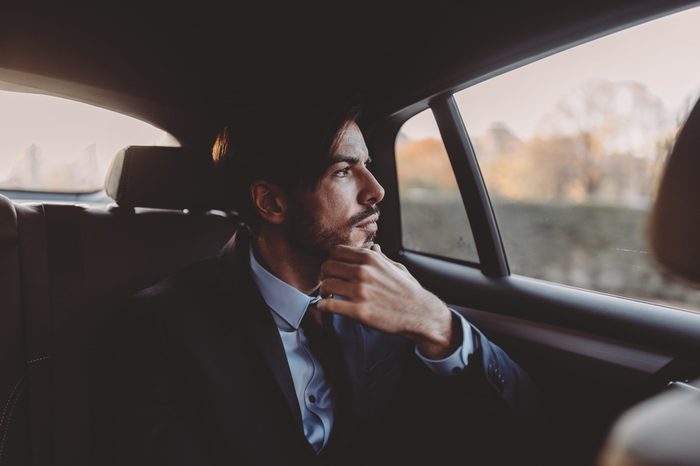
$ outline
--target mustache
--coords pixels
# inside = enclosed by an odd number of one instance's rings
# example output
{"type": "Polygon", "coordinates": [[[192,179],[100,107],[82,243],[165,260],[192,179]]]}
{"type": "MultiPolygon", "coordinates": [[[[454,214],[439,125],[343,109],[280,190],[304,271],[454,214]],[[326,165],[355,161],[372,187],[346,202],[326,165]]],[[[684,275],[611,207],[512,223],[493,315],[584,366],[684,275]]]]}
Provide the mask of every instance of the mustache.
{"type": "Polygon", "coordinates": [[[351,227],[374,215],[379,215],[380,213],[379,208],[375,205],[374,205],[354,215],[350,218],[348,222],[351,227]]]}

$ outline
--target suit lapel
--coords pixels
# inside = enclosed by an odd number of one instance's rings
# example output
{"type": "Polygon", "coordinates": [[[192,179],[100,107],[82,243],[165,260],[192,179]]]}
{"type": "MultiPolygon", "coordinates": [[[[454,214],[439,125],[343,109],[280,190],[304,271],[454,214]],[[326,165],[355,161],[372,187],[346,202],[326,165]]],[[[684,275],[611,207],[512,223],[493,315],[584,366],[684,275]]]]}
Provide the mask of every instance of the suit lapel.
{"type": "Polygon", "coordinates": [[[333,326],[337,337],[347,373],[347,380],[349,387],[348,405],[345,411],[346,415],[343,419],[343,428],[339,430],[339,437],[333,446],[340,450],[362,432],[358,432],[370,419],[380,417],[378,410],[385,408],[385,394],[395,392],[394,388],[388,388],[398,383],[397,375],[401,372],[394,369],[405,360],[403,355],[410,350],[410,345],[401,337],[387,335],[375,330],[369,329],[358,322],[339,315],[333,315],[333,326]]]}
{"type": "MultiPolygon", "coordinates": [[[[292,378],[284,349],[276,326],[267,308],[258,294],[255,305],[251,309],[253,311],[248,322],[250,334],[258,350],[262,355],[290,409],[291,414],[301,427],[301,413],[292,378]]],[[[252,280],[250,286],[257,290],[252,280]]]]}
{"type": "Polygon", "coordinates": [[[289,411],[302,431],[301,413],[283,345],[276,326],[271,314],[251,276],[249,258],[249,240],[248,235],[239,231],[225,248],[221,258],[224,263],[225,272],[222,276],[221,286],[228,297],[225,312],[233,313],[235,309],[240,309],[235,319],[228,319],[228,325],[242,325],[246,327],[244,333],[249,336],[252,344],[261,355],[289,409],[289,411]]]}

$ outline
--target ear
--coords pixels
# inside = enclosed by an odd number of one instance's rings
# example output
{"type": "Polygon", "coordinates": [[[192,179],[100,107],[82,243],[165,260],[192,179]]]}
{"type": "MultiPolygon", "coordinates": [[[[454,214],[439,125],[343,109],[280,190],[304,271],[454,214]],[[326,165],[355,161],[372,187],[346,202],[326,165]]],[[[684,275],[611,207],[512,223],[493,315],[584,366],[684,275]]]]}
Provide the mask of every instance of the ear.
{"type": "Polygon", "coordinates": [[[281,224],[286,217],[287,209],[287,201],[282,189],[273,183],[263,180],[257,180],[250,184],[250,193],[253,204],[262,219],[272,224],[281,224]]]}

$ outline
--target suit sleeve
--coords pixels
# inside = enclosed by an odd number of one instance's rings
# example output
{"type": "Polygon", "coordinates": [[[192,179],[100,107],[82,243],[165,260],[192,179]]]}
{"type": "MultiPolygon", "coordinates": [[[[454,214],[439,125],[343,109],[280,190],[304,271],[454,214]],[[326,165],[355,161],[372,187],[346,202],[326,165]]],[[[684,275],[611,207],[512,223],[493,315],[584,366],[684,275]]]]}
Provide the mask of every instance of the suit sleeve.
{"type": "Polygon", "coordinates": [[[442,359],[435,360],[423,355],[416,346],[415,352],[422,362],[434,372],[439,375],[452,376],[464,370],[467,366],[469,357],[474,351],[473,338],[470,325],[465,318],[450,308],[452,313],[453,327],[459,334],[458,338],[461,342],[460,346],[450,355],[442,359]]]}
{"type": "Polygon", "coordinates": [[[127,305],[125,310],[113,319],[108,339],[110,384],[110,408],[113,431],[112,456],[114,466],[137,465],[175,465],[204,466],[212,463],[205,457],[202,442],[193,431],[192,421],[189,417],[184,384],[177,372],[177,351],[173,346],[161,317],[160,301],[139,295],[127,305]]]}
{"type": "Polygon", "coordinates": [[[538,465],[547,464],[545,445],[546,437],[546,424],[537,389],[528,374],[499,347],[487,339],[479,330],[470,325],[473,349],[463,370],[456,375],[439,376],[414,354],[403,382],[405,396],[397,429],[401,431],[396,448],[402,448],[407,464],[434,463],[454,464],[454,458],[463,458],[465,464],[495,465],[538,465]],[[408,430],[403,426],[411,426],[408,430]]]}
{"type": "Polygon", "coordinates": [[[475,394],[484,399],[491,399],[502,404],[512,418],[526,423],[529,428],[541,427],[541,418],[543,414],[538,391],[528,374],[516,363],[498,346],[491,342],[475,327],[471,326],[475,350],[469,357],[469,362],[463,376],[455,378],[455,386],[457,390],[464,389],[475,394]]]}

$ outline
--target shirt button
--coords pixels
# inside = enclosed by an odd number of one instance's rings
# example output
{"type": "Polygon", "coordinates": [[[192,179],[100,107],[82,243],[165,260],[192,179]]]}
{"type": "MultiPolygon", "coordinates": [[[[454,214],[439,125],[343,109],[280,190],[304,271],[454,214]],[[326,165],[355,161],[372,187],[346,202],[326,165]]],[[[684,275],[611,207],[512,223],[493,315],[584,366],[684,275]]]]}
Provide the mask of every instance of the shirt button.
{"type": "Polygon", "coordinates": [[[308,400],[310,401],[308,402],[315,403],[316,401],[316,397],[313,395],[309,395],[308,400]]]}

